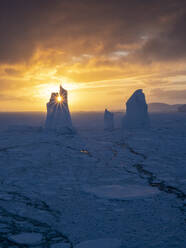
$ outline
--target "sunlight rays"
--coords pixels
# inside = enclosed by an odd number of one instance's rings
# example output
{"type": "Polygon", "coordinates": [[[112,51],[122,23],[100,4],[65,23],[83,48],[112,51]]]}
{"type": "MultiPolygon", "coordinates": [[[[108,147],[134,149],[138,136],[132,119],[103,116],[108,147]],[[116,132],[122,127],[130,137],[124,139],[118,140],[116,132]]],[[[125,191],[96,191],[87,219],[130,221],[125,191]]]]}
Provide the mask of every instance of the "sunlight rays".
{"type": "Polygon", "coordinates": [[[62,103],[63,100],[61,96],[58,96],[56,100],[57,100],[58,103],[62,103]]]}

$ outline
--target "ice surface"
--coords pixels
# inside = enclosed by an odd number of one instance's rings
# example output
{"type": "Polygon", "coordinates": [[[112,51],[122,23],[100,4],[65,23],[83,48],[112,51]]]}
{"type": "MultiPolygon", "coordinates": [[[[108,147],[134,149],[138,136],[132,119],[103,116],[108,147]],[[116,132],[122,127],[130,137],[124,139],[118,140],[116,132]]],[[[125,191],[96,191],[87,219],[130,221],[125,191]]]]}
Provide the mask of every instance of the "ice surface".
{"type": "Polygon", "coordinates": [[[93,188],[90,187],[83,189],[87,192],[95,194],[96,196],[110,199],[125,200],[134,199],[138,199],[152,196],[155,194],[159,193],[159,190],[155,188],[149,188],[148,186],[134,185],[128,185],[124,186],[118,185],[103,185],[105,186],[91,187],[93,188]]]}
{"type": "MultiPolygon", "coordinates": [[[[127,130],[121,133],[121,129],[116,129],[111,132],[103,132],[103,113],[89,115],[82,113],[74,117],[73,122],[80,130],[77,135],[64,135],[63,137],[56,132],[49,132],[38,131],[37,128],[25,129],[23,133],[20,128],[0,132],[0,238],[1,242],[0,246],[7,247],[13,247],[13,239],[9,240],[13,234],[30,233],[38,234],[43,239],[38,240],[38,244],[27,246],[38,247],[62,248],[79,246],[86,242],[101,239],[116,239],[122,241],[121,248],[147,247],[156,248],[185,247],[186,241],[186,231],[184,219],[185,210],[186,174],[186,155],[185,151],[186,143],[186,115],[180,112],[168,114],[150,114],[152,128],[147,130],[127,130]]],[[[121,123],[122,115],[121,115],[117,123],[121,123]]],[[[27,124],[31,125],[30,118],[27,124]]]]}
{"type": "Polygon", "coordinates": [[[71,115],[70,114],[68,106],[68,97],[67,92],[61,85],[60,88],[60,92],[58,93],[52,93],[51,96],[50,100],[47,104],[47,115],[45,125],[46,130],[55,130],[61,133],[72,133],[75,131],[72,125],[71,115]],[[61,97],[61,101],[59,103],[58,98],[61,97]]]}
{"type": "Polygon", "coordinates": [[[148,113],[148,107],[146,103],[145,96],[142,90],[140,89],[138,90],[136,90],[133,94],[128,100],[126,104],[126,113],[123,119],[123,127],[126,128],[146,128],[150,125],[148,113]]]}
{"type": "Polygon", "coordinates": [[[112,131],[114,128],[114,114],[109,111],[106,109],[105,108],[104,117],[104,129],[108,131],[112,131]]]}
{"type": "Polygon", "coordinates": [[[99,239],[95,240],[90,240],[82,242],[74,247],[75,248],[121,248],[121,241],[116,239],[99,239]]]}
{"type": "Polygon", "coordinates": [[[60,243],[55,244],[51,245],[51,248],[71,248],[70,244],[60,243]]]}
{"type": "Polygon", "coordinates": [[[17,243],[19,244],[32,245],[38,244],[42,239],[42,235],[37,233],[22,233],[18,234],[10,236],[10,240],[12,240],[17,243]]]}

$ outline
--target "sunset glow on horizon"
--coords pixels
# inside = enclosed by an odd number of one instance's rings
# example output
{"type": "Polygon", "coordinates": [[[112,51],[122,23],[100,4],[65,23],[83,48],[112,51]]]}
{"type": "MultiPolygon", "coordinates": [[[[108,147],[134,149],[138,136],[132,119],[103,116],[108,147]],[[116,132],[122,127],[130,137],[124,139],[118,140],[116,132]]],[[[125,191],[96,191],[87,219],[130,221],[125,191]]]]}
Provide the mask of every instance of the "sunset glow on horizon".
{"type": "Polygon", "coordinates": [[[140,1],[135,0],[129,1],[108,1],[104,0],[96,1],[62,1],[56,0],[52,1],[46,0],[30,1],[24,4],[17,0],[13,1],[1,1],[0,12],[2,21],[0,27],[1,40],[0,45],[0,82],[1,98],[0,111],[46,111],[46,105],[52,92],[58,92],[60,83],[68,91],[70,111],[100,111],[105,109],[118,110],[124,109],[125,103],[134,90],[142,88],[146,96],[148,102],[161,102],[171,104],[186,103],[186,51],[185,47],[186,41],[185,29],[186,17],[186,3],[168,0],[162,1],[140,1]]]}

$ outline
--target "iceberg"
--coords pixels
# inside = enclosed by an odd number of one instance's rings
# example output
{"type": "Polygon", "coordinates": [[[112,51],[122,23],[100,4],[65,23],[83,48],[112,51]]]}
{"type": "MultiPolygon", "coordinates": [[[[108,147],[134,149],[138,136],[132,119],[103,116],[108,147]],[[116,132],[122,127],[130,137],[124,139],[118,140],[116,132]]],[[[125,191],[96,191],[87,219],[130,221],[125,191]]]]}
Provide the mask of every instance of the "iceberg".
{"type": "Polygon", "coordinates": [[[45,129],[48,130],[53,130],[66,134],[70,133],[74,133],[75,131],[74,126],[73,128],[70,112],[68,106],[68,93],[60,84],[60,89],[59,93],[52,93],[50,99],[50,100],[47,104],[47,115],[45,123],[45,129]]]}
{"type": "Polygon", "coordinates": [[[148,106],[146,102],[144,93],[143,93],[142,89],[137,89],[128,100],[126,104],[126,113],[123,119],[123,128],[146,128],[150,126],[150,122],[148,112],[148,106]]]}
{"type": "Polygon", "coordinates": [[[108,131],[112,131],[114,128],[114,114],[109,111],[106,109],[105,108],[104,117],[104,129],[108,131]]]}

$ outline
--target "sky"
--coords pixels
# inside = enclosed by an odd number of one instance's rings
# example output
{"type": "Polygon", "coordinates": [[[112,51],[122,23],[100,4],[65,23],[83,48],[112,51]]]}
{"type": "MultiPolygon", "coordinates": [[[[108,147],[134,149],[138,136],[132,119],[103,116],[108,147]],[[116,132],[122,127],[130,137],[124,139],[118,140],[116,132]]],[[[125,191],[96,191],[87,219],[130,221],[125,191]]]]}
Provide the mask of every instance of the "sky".
{"type": "Polygon", "coordinates": [[[101,111],[107,108],[111,110],[120,110],[125,108],[125,104],[130,95],[137,89],[143,89],[146,96],[147,102],[162,102],[170,104],[186,103],[186,0],[0,0],[0,111],[45,111],[51,92],[58,90],[60,82],[68,90],[70,110],[75,111],[101,111]]]}

